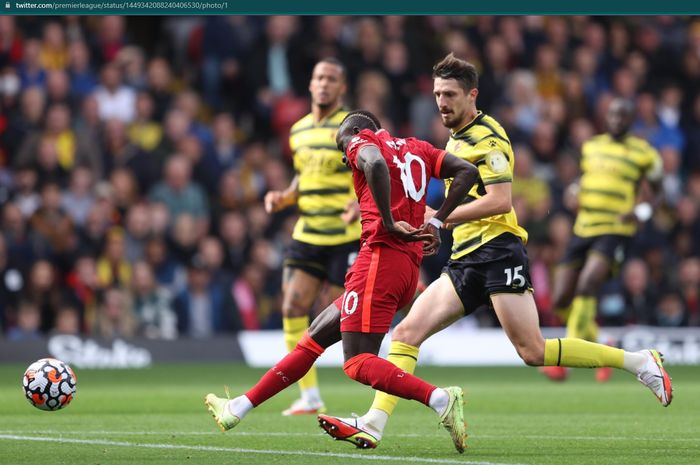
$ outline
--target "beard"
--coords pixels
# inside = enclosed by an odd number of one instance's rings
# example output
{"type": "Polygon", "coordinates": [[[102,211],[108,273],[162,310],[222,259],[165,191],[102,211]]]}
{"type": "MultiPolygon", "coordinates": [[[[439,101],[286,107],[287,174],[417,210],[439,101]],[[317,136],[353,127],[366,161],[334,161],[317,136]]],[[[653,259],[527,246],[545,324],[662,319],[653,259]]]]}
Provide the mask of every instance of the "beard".
{"type": "Polygon", "coordinates": [[[460,123],[462,118],[460,118],[456,115],[454,113],[451,113],[447,114],[442,114],[441,117],[443,125],[447,128],[452,129],[456,128],[460,123]]]}

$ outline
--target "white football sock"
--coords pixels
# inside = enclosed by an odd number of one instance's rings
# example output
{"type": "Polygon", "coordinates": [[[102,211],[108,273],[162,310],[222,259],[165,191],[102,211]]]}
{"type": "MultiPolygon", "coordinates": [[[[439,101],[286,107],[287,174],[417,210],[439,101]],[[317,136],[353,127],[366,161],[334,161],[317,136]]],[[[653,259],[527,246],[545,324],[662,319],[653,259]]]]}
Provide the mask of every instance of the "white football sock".
{"type": "Polygon", "coordinates": [[[371,408],[366,414],[361,417],[362,422],[363,422],[366,429],[370,430],[370,433],[378,439],[381,439],[381,437],[388,421],[389,415],[385,411],[378,409],[371,408]]]}
{"type": "Polygon", "coordinates": [[[252,402],[244,395],[240,396],[230,400],[227,404],[228,409],[231,414],[241,419],[244,418],[247,413],[254,408],[252,402]]]}
{"type": "Polygon", "coordinates": [[[437,414],[441,416],[447,408],[449,403],[449,396],[448,392],[444,389],[436,388],[431,394],[429,401],[429,406],[435,410],[437,414]]]}
{"type": "Polygon", "coordinates": [[[635,375],[643,368],[647,361],[647,356],[642,352],[631,352],[625,351],[624,354],[623,364],[623,368],[627,371],[635,375]]]}

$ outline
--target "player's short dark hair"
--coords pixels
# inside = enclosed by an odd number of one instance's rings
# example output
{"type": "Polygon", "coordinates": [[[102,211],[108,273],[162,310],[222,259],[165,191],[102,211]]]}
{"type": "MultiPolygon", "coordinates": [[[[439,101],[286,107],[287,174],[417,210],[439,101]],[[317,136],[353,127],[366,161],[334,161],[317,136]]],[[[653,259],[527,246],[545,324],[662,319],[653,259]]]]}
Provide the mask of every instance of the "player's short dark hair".
{"type": "Polygon", "coordinates": [[[457,80],[462,87],[467,91],[478,87],[478,73],[474,65],[464,60],[455,57],[454,53],[450,53],[433,67],[432,78],[452,79],[457,80]]]}
{"type": "Polygon", "coordinates": [[[369,129],[375,131],[381,129],[381,124],[378,118],[371,112],[364,110],[353,110],[347,114],[339,126],[342,127],[348,125],[352,127],[358,127],[360,130],[365,129],[369,129]]]}
{"type": "Polygon", "coordinates": [[[331,56],[327,57],[325,57],[318,61],[316,64],[322,63],[326,63],[331,64],[338,67],[340,69],[342,77],[347,80],[347,70],[345,66],[338,58],[331,56]]]}

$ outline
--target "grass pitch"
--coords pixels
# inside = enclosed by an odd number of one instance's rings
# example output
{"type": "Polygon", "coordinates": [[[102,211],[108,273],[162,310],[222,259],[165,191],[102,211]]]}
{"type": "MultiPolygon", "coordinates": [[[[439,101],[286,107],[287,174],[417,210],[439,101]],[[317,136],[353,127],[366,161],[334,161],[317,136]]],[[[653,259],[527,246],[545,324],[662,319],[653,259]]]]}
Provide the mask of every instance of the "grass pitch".
{"type": "MultiPolygon", "coordinates": [[[[500,464],[554,465],[611,464],[677,465],[700,464],[700,369],[696,367],[670,367],[676,395],[671,406],[663,409],[652,394],[629,374],[618,371],[608,384],[596,384],[593,370],[575,370],[566,383],[554,384],[530,368],[447,368],[419,367],[418,374],[436,385],[460,385],[464,388],[470,447],[462,456],[456,453],[446,432],[438,427],[435,413],[415,402],[401,401],[378,449],[361,452],[348,443],[333,441],[322,433],[314,417],[283,418],[280,413],[297,395],[296,388],[285,391],[251,413],[236,429],[221,434],[204,407],[203,396],[210,391],[223,395],[223,384],[229,384],[233,396],[245,391],[265,371],[237,365],[175,365],[135,371],[110,370],[76,370],[78,389],[73,403],[63,411],[45,412],[34,409],[23,397],[20,380],[25,366],[3,365],[0,369],[0,464],[90,464],[94,465],[141,464],[301,464],[306,465],[349,464],[407,464],[420,463],[493,465],[500,464]]],[[[372,401],[372,390],[347,379],[340,369],[319,369],[322,391],[331,414],[363,413],[372,401]]]]}

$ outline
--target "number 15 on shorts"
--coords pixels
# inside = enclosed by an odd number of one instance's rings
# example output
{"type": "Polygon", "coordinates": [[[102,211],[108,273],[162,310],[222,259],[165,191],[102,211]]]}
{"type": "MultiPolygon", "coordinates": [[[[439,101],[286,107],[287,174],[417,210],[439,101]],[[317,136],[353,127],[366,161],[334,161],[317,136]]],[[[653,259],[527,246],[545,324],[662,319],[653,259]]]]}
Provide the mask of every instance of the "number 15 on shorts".
{"type": "Polygon", "coordinates": [[[507,268],[503,270],[506,275],[506,286],[519,287],[523,287],[525,284],[525,278],[519,273],[523,270],[523,265],[522,265],[511,268],[507,268]]]}

